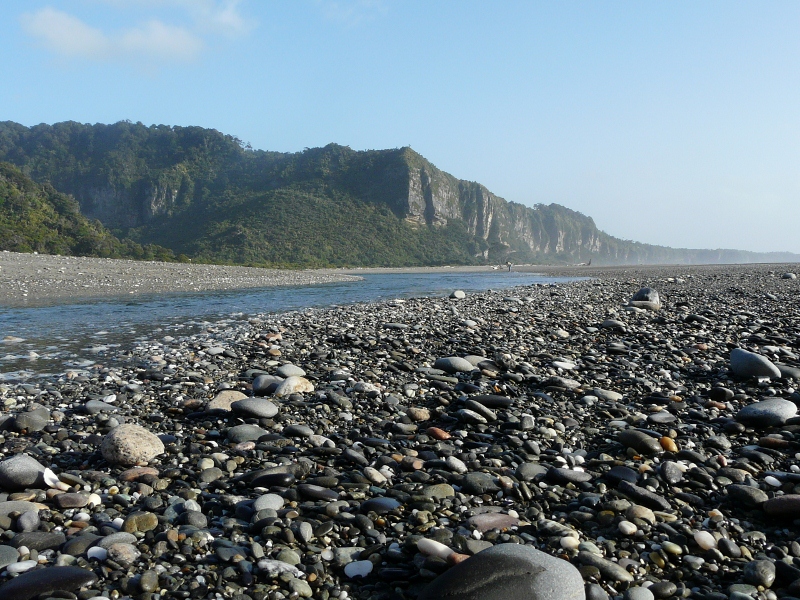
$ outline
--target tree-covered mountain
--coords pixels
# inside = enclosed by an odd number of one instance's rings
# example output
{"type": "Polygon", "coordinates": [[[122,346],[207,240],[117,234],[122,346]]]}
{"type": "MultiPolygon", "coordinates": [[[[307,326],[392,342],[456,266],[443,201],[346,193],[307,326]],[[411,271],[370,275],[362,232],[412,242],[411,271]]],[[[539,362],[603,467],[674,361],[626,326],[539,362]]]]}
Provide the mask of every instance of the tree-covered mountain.
{"type": "Polygon", "coordinates": [[[18,168],[6,162],[0,162],[0,250],[53,254],[158,260],[174,260],[174,254],[165,248],[153,246],[142,246],[130,240],[121,241],[113,235],[97,220],[91,221],[81,214],[78,203],[73,197],[58,192],[49,184],[40,185],[29,178],[18,168]]]}
{"type": "Polygon", "coordinates": [[[146,126],[129,122],[89,125],[72,122],[27,127],[11,122],[0,123],[0,159],[17,165],[29,176],[74,196],[84,216],[101,221],[121,238],[144,244],[158,244],[200,260],[231,263],[312,266],[402,266],[496,262],[585,262],[592,259],[596,264],[785,261],[800,259],[792,254],[758,254],[725,250],[696,250],[674,249],[619,240],[599,231],[591,218],[556,204],[528,207],[499,198],[477,183],[459,180],[440,170],[410,148],[360,152],[334,144],[297,153],[281,153],[253,150],[234,137],[199,127],[146,126]]]}

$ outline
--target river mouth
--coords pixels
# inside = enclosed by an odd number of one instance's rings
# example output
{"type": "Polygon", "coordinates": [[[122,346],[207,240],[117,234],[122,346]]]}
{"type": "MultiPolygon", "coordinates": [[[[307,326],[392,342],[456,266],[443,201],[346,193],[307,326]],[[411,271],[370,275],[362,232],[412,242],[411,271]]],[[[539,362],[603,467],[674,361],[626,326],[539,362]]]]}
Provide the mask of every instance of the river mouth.
{"type": "Polygon", "coordinates": [[[379,302],[395,298],[446,297],[456,288],[470,293],[524,286],[564,283],[578,278],[548,277],[533,273],[494,271],[483,272],[392,273],[363,273],[363,280],[296,286],[280,286],[220,291],[168,293],[137,296],[133,299],[109,299],[73,301],[47,306],[3,309],[0,313],[0,383],[17,383],[62,375],[66,372],[81,373],[98,364],[115,364],[134,345],[166,337],[179,338],[192,335],[210,327],[222,328],[265,314],[364,302],[379,302]]]}

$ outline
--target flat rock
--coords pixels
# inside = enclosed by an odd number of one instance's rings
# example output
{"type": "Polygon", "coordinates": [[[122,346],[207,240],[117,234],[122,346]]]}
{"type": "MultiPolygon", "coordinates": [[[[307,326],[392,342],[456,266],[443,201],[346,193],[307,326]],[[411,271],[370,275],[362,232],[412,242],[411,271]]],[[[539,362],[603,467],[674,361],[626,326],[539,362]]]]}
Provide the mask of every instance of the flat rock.
{"type": "Polygon", "coordinates": [[[659,440],[641,431],[629,429],[619,432],[617,437],[622,444],[633,449],[642,454],[649,455],[657,454],[663,451],[662,447],[659,440]]]}
{"type": "Polygon", "coordinates": [[[767,493],[758,488],[746,485],[736,484],[729,484],[725,489],[729,498],[732,502],[740,504],[747,507],[753,508],[762,506],[769,499],[767,493]]]}
{"type": "Polygon", "coordinates": [[[304,377],[298,376],[290,376],[279,383],[273,393],[274,396],[279,397],[287,396],[296,393],[310,393],[314,391],[314,387],[312,383],[304,377]]]}
{"type": "Polygon", "coordinates": [[[0,597],[16,600],[28,600],[44,594],[49,594],[58,590],[71,591],[91,584],[97,581],[97,576],[89,570],[72,566],[53,566],[26,572],[0,587],[0,597]]]}
{"type": "Polygon", "coordinates": [[[455,600],[510,600],[514,599],[539,600],[584,600],[585,596],[583,580],[578,570],[568,562],[554,557],[529,546],[517,544],[499,544],[478,553],[453,567],[441,575],[424,589],[417,600],[439,600],[445,598],[455,600]]]}
{"type": "Polygon", "coordinates": [[[245,417],[262,418],[271,418],[278,414],[279,410],[277,406],[270,401],[262,398],[247,398],[245,399],[236,401],[231,404],[231,409],[234,413],[245,417]]]}
{"type": "Polygon", "coordinates": [[[299,367],[290,363],[282,365],[276,369],[276,375],[283,378],[287,378],[292,376],[305,377],[306,371],[299,367]]]}
{"type": "Polygon", "coordinates": [[[786,494],[786,495],[770,498],[763,503],[762,507],[766,514],[778,518],[787,518],[796,519],[800,514],[800,494],[786,494]]]}
{"type": "Polygon", "coordinates": [[[129,465],[140,465],[145,464],[164,453],[165,448],[163,442],[154,434],[143,427],[133,424],[127,423],[118,426],[111,430],[103,439],[101,446],[101,451],[103,458],[112,464],[129,465]]]}
{"type": "Polygon", "coordinates": [[[38,511],[46,506],[26,501],[6,501],[4,502],[0,502],[0,516],[6,516],[13,512],[25,513],[31,511],[38,511]]]}
{"type": "Polygon", "coordinates": [[[581,564],[596,567],[605,579],[621,583],[632,582],[634,576],[620,565],[587,551],[583,550],[578,553],[578,559],[581,564]]]}
{"type": "Polygon", "coordinates": [[[482,533],[494,529],[498,529],[502,530],[519,525],[519,519],[510,515],[502,513],[483,513],[470,517],[467,522],[470,528],[480,531],[482,533]]]}
{"type": "Polygon", "coordinates": [[[240,391],[234,390],[222,390],[207,404],[207,410],[214,410],[227,412],[232,410],[232,403],[248,398],[245,394],[240,391]]]}
{"type": "Polygon", "coordinates": [[[736,416],[736,420],[746,425],[757,427],[766,427],[783,425],[787,420],[793,417],[797,414],[797,406],[791,401],[779,398],[773,398],[751,404],[741,409],[736,416]]]}
{"type": "Polygon", "coordinates": [[[257,441],[262,436],[269,432],[255,425],[247,424],[243,424],[232,427],[228,430],[227,435],[228,440],[237,443],[249,441],[257,441]]]}
{"type": "Polygon", "coordinates": [[[778,368],[767,358],[758,354],[740,348],[736,348],[731,351],[730,361],[731,370],[735,376],[740,378],[761,377],[780,378],[781,374],[778,368]]]}
{"type": "Polygon", "coordinates": [[[434,364],[434,369],[439,369],[450,374],[455,374],[461,372],[471,372],[474,368],[472,364],[464,358],[453,356],[449,357],[445,357],[437,359],[434,364]]]}

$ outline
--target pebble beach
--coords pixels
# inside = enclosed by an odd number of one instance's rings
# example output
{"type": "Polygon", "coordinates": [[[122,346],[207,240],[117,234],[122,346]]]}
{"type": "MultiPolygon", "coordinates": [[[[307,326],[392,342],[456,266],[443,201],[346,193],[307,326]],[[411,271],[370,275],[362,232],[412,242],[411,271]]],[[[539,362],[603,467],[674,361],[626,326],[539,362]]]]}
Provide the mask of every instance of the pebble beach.
{"type": "MultiPolygon", "coordinates": [[[[544,273],[592,279],[446,297],[397,300],[255,316],[185,336],[164,336],[120,349],[114,363],[26,384],[0,385],[0,597],[18,600],[314,599],[465,600],[679,599],[738,600],[800,598],[800,318],[798,264],[616,268],[536,268],[544,273]]],[[[9,254],[2,253],[0,274],[7,278],[9,254]]],[[[308,277],[340,277],[344,274],[307,272],[308,277]]],[[[25,286],[30,297],[37,274],[25,286]]]]}

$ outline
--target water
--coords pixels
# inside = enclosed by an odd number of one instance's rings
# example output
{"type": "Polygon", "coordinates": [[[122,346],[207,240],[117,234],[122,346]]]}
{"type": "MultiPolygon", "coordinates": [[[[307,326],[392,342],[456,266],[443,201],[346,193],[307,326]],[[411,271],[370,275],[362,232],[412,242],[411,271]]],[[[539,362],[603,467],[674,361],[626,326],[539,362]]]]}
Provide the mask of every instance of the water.
{"type": "Polygon", "coordinates": [[[54,306],[0,310],[0,382],[16,382],[63,373],[68,370],[81,370],[91,365],[108,360],[118,351],[139,341],[169,336],[189,336],[212,323],[233,319],[246,319],[253,315],[360,302],[370,302],[398,298],[445,296],[456,289],[473,292],[527,285],[568,281],[562,278],[549,278],[530,273],[490,271],[416,274],[402,273],[363,274],[363,281],[211,292],[163,294],[126,299],[81,302],[54,306]]]}

